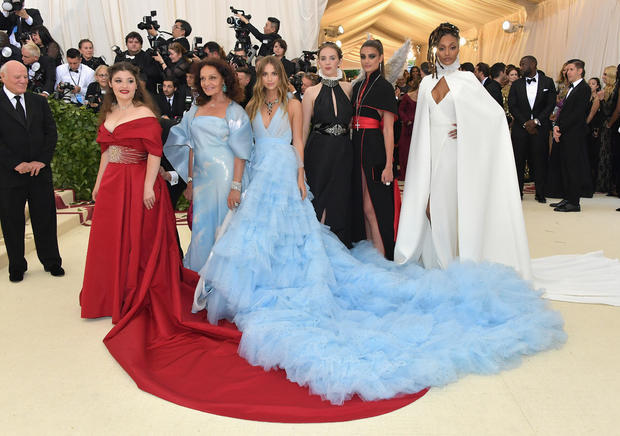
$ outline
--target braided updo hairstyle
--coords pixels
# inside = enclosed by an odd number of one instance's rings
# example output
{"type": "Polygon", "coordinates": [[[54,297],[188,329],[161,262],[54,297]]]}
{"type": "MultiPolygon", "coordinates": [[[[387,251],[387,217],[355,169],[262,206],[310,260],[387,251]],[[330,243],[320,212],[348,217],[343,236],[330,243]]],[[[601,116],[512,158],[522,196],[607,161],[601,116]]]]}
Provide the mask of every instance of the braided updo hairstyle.
{"type": "Polygon", "coordinates": [[[458,27],[450,23],[442,23],[436,28],[432,31],[429,37],[427,58],[431,66],[432,74],[433,78],[437,76],[437,68],[436,63],[437,59],[436,54],[436,49],[442,37],[448,35],[452,35],[458,40],[456,41],[460,40],[460,36],[458,27]]]}

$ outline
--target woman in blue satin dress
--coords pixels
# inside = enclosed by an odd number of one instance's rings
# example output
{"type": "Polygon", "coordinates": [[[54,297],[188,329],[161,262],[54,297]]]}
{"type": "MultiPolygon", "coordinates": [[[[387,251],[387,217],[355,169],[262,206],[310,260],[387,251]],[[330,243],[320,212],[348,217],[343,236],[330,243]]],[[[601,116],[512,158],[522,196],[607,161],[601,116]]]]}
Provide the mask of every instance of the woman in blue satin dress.
{"type": "Polygon", "coordinates": [[[367,242],[361,242],[350,252],[317,218],[304,182],[300,103],[286,95],[286,76],[281,63],[272,57],[265,57],[257,65],[257,83],[248,110],[254,131],[255,147],[250,165],[250,180],[245,189],[240,206],[227,218],[225,228],[200,272],[201,280],[196,290],[193,312],[206,308],[209,322],[216,324],[221,319],[232,320],[243,333],[238,353],[255,366],[285,369],[288,378],[335,404],[340,404],[357,394],[364,400],[371,401],[417,392],[426,387],[445,385],[468,373],[493,373],[518,363],[520,357],[558,346],[564,342],[563,321],[513,269],[497,264],[456,263],[444,270],[427,270],[415,264],[400,266],[386,260],[367,242]]]}
{"type": "Polygon", "coordinates": [[[240,201],[243,172],[252,147],[252,133],[249,119],[243,108],[233,100],[242,100],[243,96],[235,74],[227,63],[218,59],[208,59],[197,64],[193,70],[199,95],[194,106],[184,114],[182,121],[171,129],[164,148],[164,153],[181,178],[187,182],[186,198],[193,201],[193,215],[192,238],[184,260],[185,267],[197,271],[203,266],[213,245],[216,231],[224,219],[229,209],[236,207],[240,201]]]}

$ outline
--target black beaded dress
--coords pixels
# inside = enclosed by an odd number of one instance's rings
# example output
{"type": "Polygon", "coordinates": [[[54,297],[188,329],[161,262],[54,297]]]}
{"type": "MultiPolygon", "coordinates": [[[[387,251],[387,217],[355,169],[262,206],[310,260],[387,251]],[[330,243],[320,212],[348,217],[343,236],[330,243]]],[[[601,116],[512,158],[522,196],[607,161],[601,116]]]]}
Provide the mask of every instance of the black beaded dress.
{"type": "Polygon", "coordinates": [[[323,221],[331,230],[347,247],[351,248],[351,183],[353,160],[353,146],[349,138],[348,127],[353,114],[353,109],[350,101],[340,85],[334,80],[323,80],[321,88],[315,100],[311,122],[312,130],[306,143],[304,157],[304,164],[307,182],[314,197],[312,201],[318,220],[323,221]],[[333,105],[335,98],[336,111],[333,105]]]}

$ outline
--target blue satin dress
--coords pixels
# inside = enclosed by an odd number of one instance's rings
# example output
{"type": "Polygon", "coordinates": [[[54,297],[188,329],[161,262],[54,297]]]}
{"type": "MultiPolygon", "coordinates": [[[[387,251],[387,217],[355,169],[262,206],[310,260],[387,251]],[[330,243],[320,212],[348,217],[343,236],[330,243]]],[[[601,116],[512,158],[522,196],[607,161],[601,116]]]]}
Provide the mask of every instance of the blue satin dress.
{"type": "Polygon", "coordinates": [[[232,101],[227,108],[225,118],[210,116],[195,116],[199,106],[194,105],[183,117],[182,121],[171,129],[164,148],[164,154],[182,179],[187,182],[189,149],[193,149],[194,154],[193,177],[193,220],[191,241],[184,259],[184,266],[195,271],[199,270],[205,263],[213,245],[216,231],[228,212],[227,199],[231,189],[235,157],[245,160],[249,159],[253,143],[250,121],[244,109],[232,101]]]}
{"type": "Polygon", "coordinates": [[[427,270],[415,264],[398,265],[385,259],[365,240],[349,251],[329,229],[318,221],[310,199],[302,200],[297,183],[298,159],[291,143],[291,129],[286,115],[280,107],[267,129],[259,112],[253,121],[255,147],[250,164],[250,180],[238,210],[232,213],[206,264],[200,272],[201,280],[196,290],[193,311],[207,309],[208,320],[213,323],[226,319],[233,321],[243,333],[238,353],[252,364],[268,369],[283,368],[290,379],[335,404],[340,404],[357,394],[366,402],[417,392],[428,386],[443,386],[468,373],[494,373],[517,364],[521,356],[560,346],[565,340],[562,318],[511,268],[497,264],[454,263],[446,269],[427,270]]]}

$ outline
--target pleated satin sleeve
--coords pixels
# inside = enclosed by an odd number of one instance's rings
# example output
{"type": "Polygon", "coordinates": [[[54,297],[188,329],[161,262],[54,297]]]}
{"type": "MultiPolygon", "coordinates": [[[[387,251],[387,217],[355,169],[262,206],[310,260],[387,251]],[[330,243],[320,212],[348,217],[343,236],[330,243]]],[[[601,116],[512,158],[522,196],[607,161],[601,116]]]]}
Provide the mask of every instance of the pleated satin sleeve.
{"type": "Polygon", "coordinates": [[[195,116],[198,106],[194,104],[189,111],[185,112],[180,123],[172,127],[163,148],[163,152],[166,157],[181,179],[187,182],[188,173],[189,149],[193,148],[193,139],[191,133],[191,123],[195,116]]]}
{"type": "Polygon", "coordinates": [[[228,144],[236,157],[240,159],[247,160],[249,159],[253,144],[253,135],[250,120],[246,112],[239,104],[232,102],[228,107],[226,111],[226,119],[229,129],[229,133],[228,144]]]}

